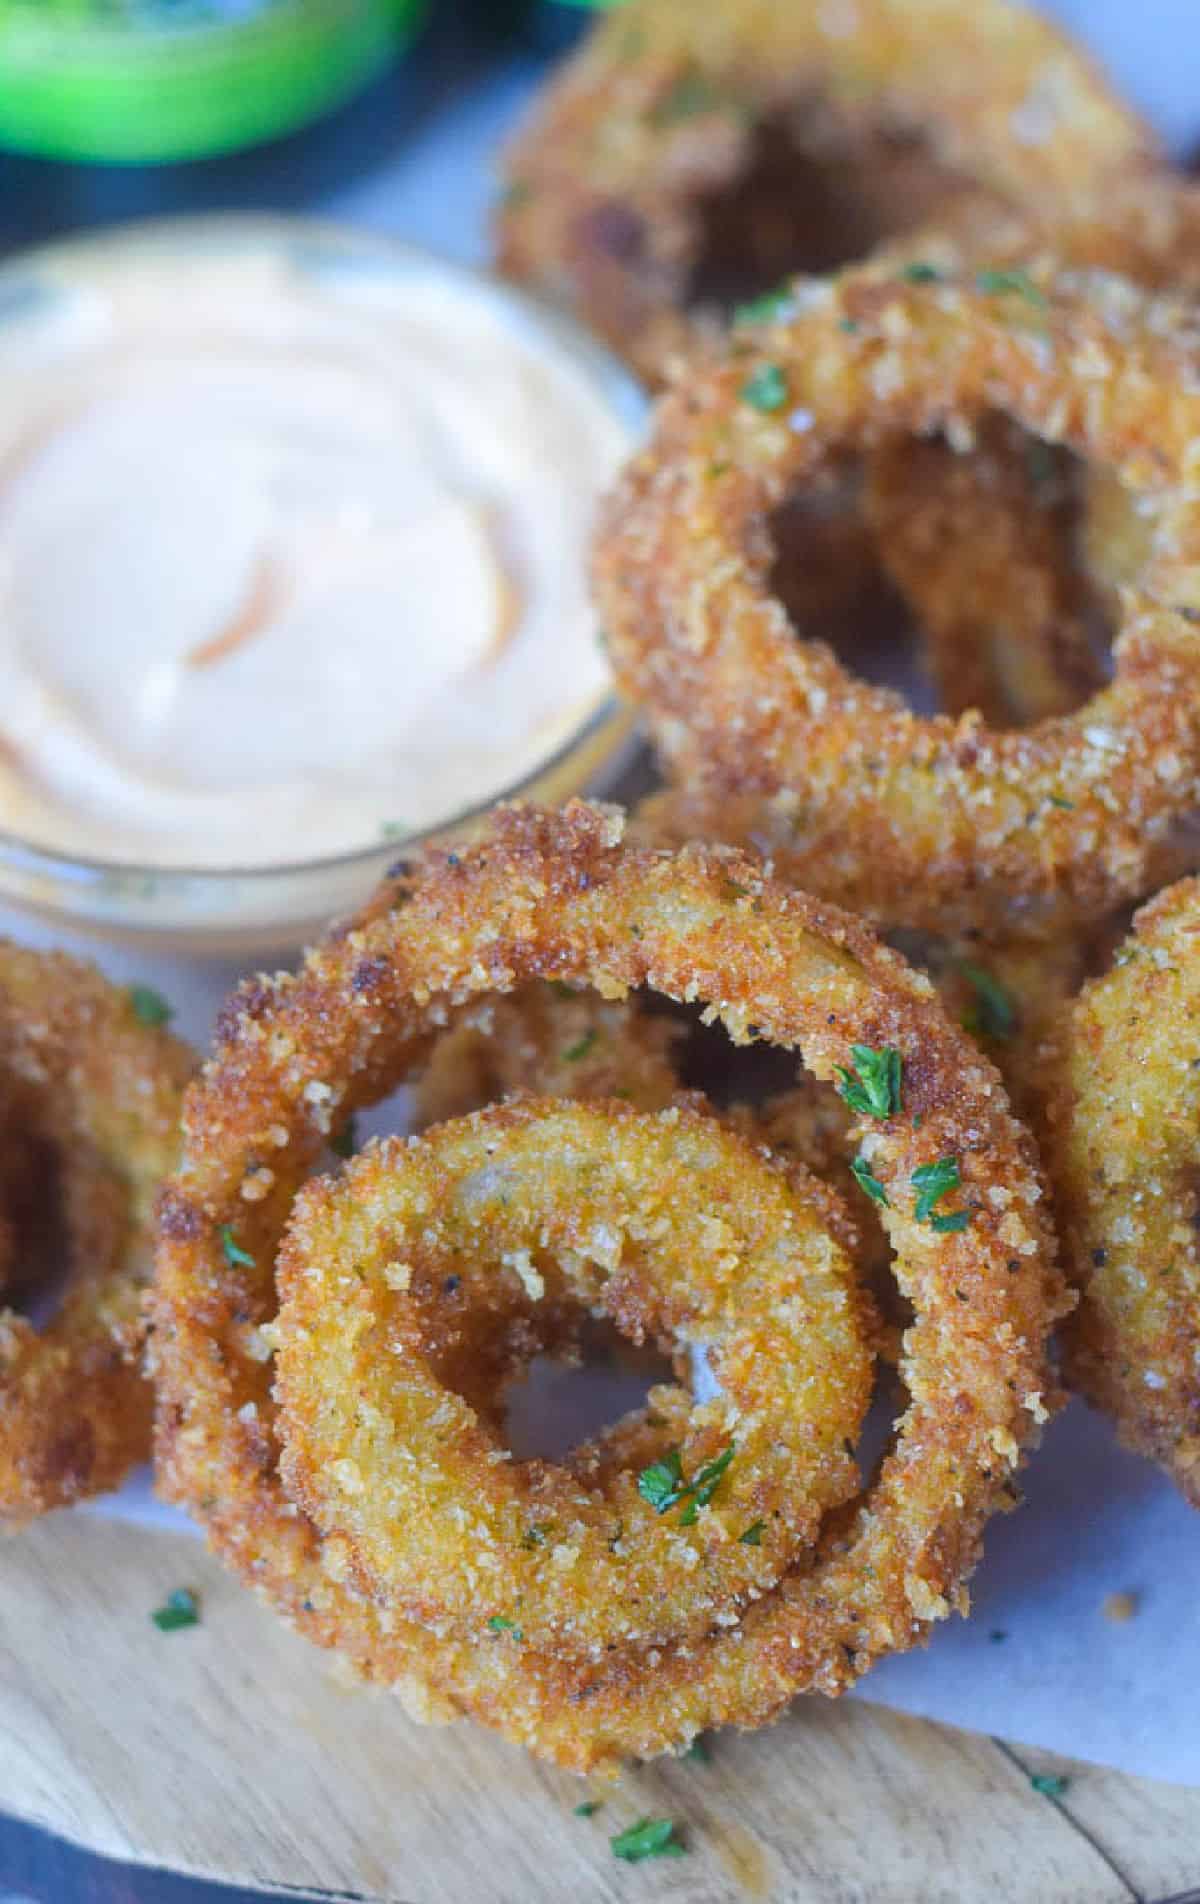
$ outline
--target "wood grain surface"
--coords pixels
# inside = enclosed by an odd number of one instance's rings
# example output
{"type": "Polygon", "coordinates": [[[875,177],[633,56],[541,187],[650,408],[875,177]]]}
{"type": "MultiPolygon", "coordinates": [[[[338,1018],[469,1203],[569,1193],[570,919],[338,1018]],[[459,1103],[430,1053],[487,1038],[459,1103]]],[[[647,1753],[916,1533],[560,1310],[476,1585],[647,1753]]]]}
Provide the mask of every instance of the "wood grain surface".
{"type": "Polygon", "coordinates": [[[107,1856],[289,1895],[410,1904],[582,1904],[641,1898],[700,1904],[746,1899],[815,1904],[1115,1904],[1180,1896],[1200,1883],[1200,1791],[1147,1783],[850,1702],[803,1701],[785,1723],[757,1736],[715,1735],[707,1762],[690,1760],[630,1771],[617,1786],[589,1788],[470,1727],[420,1729],[388,1697],[346,1687],[331,1662],[289,1633],[189,1538],[71,1514],[6,1543],[0,1587],[0,1806],[107,1856]],[[614,1860],[608,1838],[644,1813],[678,1820],[689,1855],[632,1866],[614,1860]],[[178,1586],[200,1594],[200,1625],[162,1635],[149,1615],[178,1586]],[[1035,1773],[1068,1780],[1058,1797],[1033,1788],[1035,1773]],[[588,1795],[603,1801],[590,1818],[573,1810],[588,1795]]]}

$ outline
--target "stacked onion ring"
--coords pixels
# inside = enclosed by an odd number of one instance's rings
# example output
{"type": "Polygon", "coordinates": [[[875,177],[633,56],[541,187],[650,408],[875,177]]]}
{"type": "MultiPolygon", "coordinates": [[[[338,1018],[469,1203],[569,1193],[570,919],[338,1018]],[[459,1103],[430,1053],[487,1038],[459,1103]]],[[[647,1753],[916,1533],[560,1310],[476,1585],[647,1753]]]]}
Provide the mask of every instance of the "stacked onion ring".
{"type": "MultiPolygon", "coordinates": [[[[960,1607],[988,1517],[1012,1501],[1014,1476],[1055,1398],[1045,1342],[1064,1306],[1036,1162],[993,1068],[941,1011],[929,982],[852,918],[775,883],[752,857],[721,850],[654,851],[625,843],[619,814],[574,803],[562,814],[502,808],[468,849],[431,853],[396,874],[362,915],[311,951],[298,973],[246,984],[225,1012],[215,1056],[187,1097],[183,1165],[162,1200],[154,1333],[161,1485],[203,1521],[217,1550],[297,1627],[433,1717],[466,1713],[577,1770],[683,1747],[704,1726],[765,1723],[802,1690],[838,1691],[960,1607]],[[879,1206],[914,1315],[900,1367],[910,1403],[866,1488],[822,1519],[802,1560],[789,1566],[785,1539],[740,1540],[780,1497],[769,1471],[721,1465],[731,1420],[671,1399],[664,1428],[640,1419],[585,1455],[583,1483],[605,1499],[583,1517],[582,1541],[611,1588],[619,1558],[600,1538],[644,1453],[666,1468],[654,1505],[696,1512],[703,1552],[721,1521],[750,1552],[719,1561],[697,1635],[678,1594],[662,1616],[672,1637],[644,1646],[657,1614],[629,1615],[637,1640],[606,1627],[602,1601],[563,1631],[571,1588],[551,1588],[547,1557],[508,1538],[529,1528],[537,1477],[508,1474],[495,1438],[494,1382],[539,1336],[599,1294],[622,1316],[622,1230],[596,1245],[618,1204],[631,1236],[628,1323],[680,1342],[693,1301],[704,1334],[703,1295],[671,1269],[674,1225],[703,1222],[704,1180],[670,1168],[671,1154],[714,1157],[715,1214],[740,1252],[754,1224],[722,1162],[739,1141],[694,1111],[534,1104],[439,1128],[411,1146],[368,1151],[336,1186],[301,1191],[346,1118],[415,1073],[454,1016],[540,979],[593,988],[612,1000],[639,986],[703,1005],[739,1042],[758,1038],[796,1052],[818,1078],[837,1080],[856,1117],[862,1183],[879,1206]],[[433,1408],[439,1384],[459,1426],[479,1431],[418,1483],[441,1502],[470,1509],[480,1461],[499,1455],[485,1511],[505,1559],[497,1594],[538,1581],[528,1638],[512,1597],[478,1631],[460,1575],[413,1579],[391,1542],[392,1452],[420,1462],[434,1447],[397,1438],[392,1381],[380,1368],[360,1427],[343,1412],[347,1463],[322,1482],[309,1433],[333,1375],[322,1354],[355,1358],[377,1327],[423,1387],[413,1409],[433,1408]],[[564,1209],[569,1175],[537,1151],[538,1122],[553,1119],[581,1169],[596,1169],[596,1222],[586,1249],[564,1209]],[[501,1218],[498,1183],[508,1169],[516,1214],[503,1219],[501,1256],[456,1285],[473,1250],[473,1199],[501,1218]],[[298,1424],[284,1467],[269,1356],[280,1341],[284,1428],[298,1424]],[[354,1467],[379,1508],[364,1517],[354,1467]],[[652,1262],[643,1226],[666,1239],[652,1262]],[[678,1213],[663,1210],[665,1170],[678,1213]]],[[[857,1309],[828,1201],[811,1304],[857,1309]]],[[[849,1456],[820,1431],[810,1472],[836,1496],[853,1483],[849,1456]]],[[[795,1173],[737,1149],[738,1164],[776,1200],[795,1196],[795,1173]]],[[[734,1359],[729,1389],[753,1420],[752,1373],[734,1359]]],[[[557,1517],[579,1476],[546,1477],[557,1517]]],[[[847,1364],[854,1408],[862,1391],[853,1348],[847,1364]]],[[[788,1541],[804,1543],[804,1490],[788,1541]]]]}

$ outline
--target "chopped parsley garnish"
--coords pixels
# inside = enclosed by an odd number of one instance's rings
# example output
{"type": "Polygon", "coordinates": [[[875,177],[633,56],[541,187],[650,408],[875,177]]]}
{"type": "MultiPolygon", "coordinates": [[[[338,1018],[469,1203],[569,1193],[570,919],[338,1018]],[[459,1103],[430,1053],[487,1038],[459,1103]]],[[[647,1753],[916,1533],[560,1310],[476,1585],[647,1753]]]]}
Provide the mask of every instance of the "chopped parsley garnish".
{"type": "Polygon", "coordinates": [[[1050,805],[1065,811],[1075,811],[1075,806],[1073,802],[1055,794],[1048,795],[1050,805]]]}
{"type": "Polygon", "coordinates": [[[852,1174],[859,1185],[873,1201],[885,1207],[889,1205],[889,1200],[884,1186],[872,1172],[865,1158],[860,1154],[853,1159],[850,1166],[852,1174]]]}
{"type": "Polygon", "coordinates": [[[693,1739],[686,1752],[682,1755],[684,1759],[701,1763],[708,1763],[711,1759],[711,1751],[703,1734],[698,1734],[693,1739]]]}
{"type": "Polygon", "coordinates": [[[985,294],[1013,294],[1021,297],[1038,308],[1046,308],[1046,298],[1033,282],[1026,271],[1019,269],[984,269],[977,272],[976,282],[978,289],[985,294]]]}
{"type": "Polygon", "coordinates": [[[735,1444],[730,1443],[729,1447],[719,1456],[700,1470],[690,1488],[685,1490],[693,1496],[680,1515],[680,1525],[687,1526],[695,1524],[700,1509],[708,1505],[734,1456],[735,1444]]]}
{"type": "Polygon", "coordinates": [[[575,1062],[587,1056],[597,1043],[599,1036],[598,1030],[593,1026],[575,1043],[563,1051],[563,1059],[567,1062],[575,1062]]]}
{"type": "Polygon", "coordinates": [[[932,1164],[924,1165],[913,1171],[911,1182],[918,1193],[915,1205],[915,1214],[918,1222],[927,1222],[937,1233],[950,1233],[964,1229],[970,1220],[970,1212],[936,1213],[935,1206],[945,1196],[961,1186],[961,1175],[957,1158],[947,1156],[932,1164]]]}
{"type": "Polygon", "coordinates": [[[857,334],[860,328],[859,323],[854,319],[847,317],[842,317],[839,321],[839,329],[844,333],[848,335],[853,335],[857,334]]]}
{"type": "Polygon", "coordinates": [[[548,1529],[544,1525],[532,1525],[522,1534],[520,1546],[527,1551],[532,1551],[546,1543],[548,1529]]]}
{"type": "Polygon", "coordinates": [[[791,285],[786,283],[750,301],[736,306],[733,313],[733,322],[740,325],[769,322],[788,309],[792,298],[791,285]]]}
{"type": "Polygon", "coordinates": [[[929,1218],[931,1228],[937,1233],[944,1234],[962,1232],[970,1223],[970,1212],[964,1211],[940,1214],[936,1213],[929,1218]]]}
{"type": "Polygon", "coordinates": [[[255,1267],[255,1258],[243,1250],[234,1241],[232,1227],[226,1223],[219,1231],[222,1248],[227,1263],[231,1266],[255,1267]]]}
{"type": "Polygon", "coordinates": [[[1040,1794],[1054,1798],[1062,1796],[1071,1784],[1069,1778],[1063,1775],[1041,1774],[1033,1774],[1030,1779],[1031,1788],[1040,1794]]]}
{"type": "Polygon", "coordinates": [[[511,1633],[515,1641],[519,1642],[523,1641],[523,1633],[521,1629],[515,1622],[501,1615],[494,1615],[487,1622],[489,1629],[495,1633],[511,1633]]]}
{"type": "Polygon", "coordinates": [[[962,1020],[965,1028],[980,1035],[1001,1040],[1009,1039],[1016,1029],[1017,1015],[1013,1000],[1003,986],[985,969],[967,961],[961,961],[958,968],[975,993],[974,1003],[962,1020]]]}
{"type": "Polygon", "coordinates": [[[739,1537],[739,1543],[754,1547],[761,1546],[762,1536],[765,1530],[765,1524],[764,1520],[758,1520],[747,1527],[739,1537]]]}
{"type": "Polygon", "coordinates": [[[153,1611],[151,1617],[156,1627],[163,1632],[175,1631],[198,1624],[200,1618],[198,1598],[194,1592],[186,1588],[173,1590],[168,1596],[164,1605],[153,1611]]]}
{"type": "Polygon", "coordinates": [[[877,1051],[867,1045],[851,1045],[851,1056],[857,1079],[844,1067],[836,1067],[838,1093],[852,1110],[859,1114],[885,1119],[899,1112],[901,1105],[902,1060],[898,1049],[889,1046],[877,1051]]]}
{"type": "Polygon", "coordinates": [[[573,1808],[573,1815],[583,1818],[588,1818],[594,1815],[601,1807],[602,1801],[596,1800],[586,1800],[573,1808]]]}
{"type": "Polygon", "coordinates": [[[927,262],[915,261],[903,267],[901,274],[902,279],[911,284],[918,285],[938,282],[942,281],[942,273],[937,267],[927,262]]]}
{"type": "Polygon", "coordinates": [[[657,1857],[677,1857],[685,1855],[686,1848],[676,1835],[675,1821],[667,1819],[653,1819],[646,1817],[611,1838],[610,1843],[613,1854],[619,1859],[634,1863],[657,1857]]]}
{"type": "Polygon", "coordinates": [[[640,1473],[637,1484],[640,1496],[661,1515],[684,1500],[687,1504],[680,1516],[680,1526],[694,1525],[701,1508],[709,1504],[735,1453],[735,1444],[731,1443],[723,1452],[699,1470],[691,1482],[684,1481],[680,1452],[676,1447],[640,1473]]]}
{"type": "Polygon", "coordinates": [[[166,1025],[174,1015],[174,1009],[158,991],[146,985],[135,984],[128,987],[128,994],[134,1014],[143,1025],[154,1028],[166,1025]]]}
{"type": "Polygon", "coordinates": [[[650,117],[653,124],[660,127],[672,125],[715,109],[721,102],[721,96],[707,76],[699,72],[682,74],[652,109],[650,117]]]}
{"type": "Polygon", "coordinates": [[[777,363],[766,363],[755,370],[742,387],[740,393],[741,398],[761,413],[770,414],[779,411],[788,401],[788,383],[785,373],[777,363]]]}
{"type": "Polygon", "coordinates": [[[1051,446],[1039,438],[1034,437],[1029,440],[1026,450],[1026,463],[1029,476],[1036,489],[1044,489],[1054,480],[1056,473],[1056,462],[1051,446]]]}
{"type": "Polygon", "coordinates": [[[349,1159],[357,1149],[357,1136],[354,1116],[349,1116],[340,1130],[330,1139],[329,1148],[335,1155],[343,1159],[349,1159]]]}

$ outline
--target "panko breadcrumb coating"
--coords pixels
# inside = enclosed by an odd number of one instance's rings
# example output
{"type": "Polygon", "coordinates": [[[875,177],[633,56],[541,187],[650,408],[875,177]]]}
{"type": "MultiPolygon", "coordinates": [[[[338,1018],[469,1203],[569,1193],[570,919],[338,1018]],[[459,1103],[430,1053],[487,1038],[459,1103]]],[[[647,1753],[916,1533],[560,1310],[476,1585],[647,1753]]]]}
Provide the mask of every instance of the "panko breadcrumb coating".
{"type": "Polygon", "coordinates": [[[311,951],[299,972],[245,984],[225,1012],[215,1055],[187,1096],[183,1165],[161,1201],[153,1334],[160,1488],[202,1521],[216,1550],[303,1634],[344,1654],[366,1676],[402,1691],[422,1717],[470,1715],[548,1758],[581,1770],[683,1748],[706,1726],[768,1722],[801,1691],[841,1692],[883,1655],[919,1644],[934,1623],[963,1607],[986,1520],[1013,1501],[1016,1473],[1058,1399],[1047,1357],[1048,1334],[1066,1306],[1032,1143],[1013,1118],[998,1073],[942,1012],[929,983],[853,918],[776,883],[753,857],[717,848],[665,853],[626,844],[619,812],[572,802],[562,813],[503,807],[468,847],[428,852],[385,884],[361,914],[311,951]],[[700,1004],[738,1040],[761,1039],[796,1051],[817,1077],[839,1081],[856,1112],[863,1171],[880,1188],[899,1283],[915,1310],[900,1371],[911,1401],[868,1488],[825,1523],[811,1559],[702,1644],[612,1651],[593,1661],[515,1643],[508,1632],[462,1643],[400,1618],[362,1592],[341,1552],[297,1508],[279,1476],[268,1325],[277,1316],[276,1253],[296,1196],[348,1114],[384,1096],[417,1068],[447,1019],[470,1003],[541,979],[592,985],[608,998],[640,986],[700,1004]]]}
{"type": "Polygon", "coordinates": [[[508,156],[496,241],[502,268],[570,308],[652,380],[660,381],[696,342],[696,279],[710,246],[730,275],[763,289],[785,275],[865,256],[879,240],[937,217],[964,192],[993,204],[1047,208],[1152,166],[1153,138],[1078,47],[1031,8],[993,0],[854,0],[853,5],[817,0],[706,0],[631,0],[602,17],[583,47],[556,75],[508,156]]]}
{"type": "Polygon", "coordinates": [[[621,1104],[531,1098],[480,1111],[414,1138],[369,1147],[339,1179],[318,1179],[299,1194],[277,1262],[281,1309],[274,1331],[284,1481],[327,1537],[343,1539],[379,1602],[459,1640],[518,1630],[528,1645],[599,1659],[607,1647],[701,1642],[715,1621],[728,1626],[810,1548],[824,1514],[856,1492],[860,1478],[853,1452],[872,1395],[874,1327],[845,1244],[854,1229],[830,1192],[689,1104],[646,1113],[621,1104]],[[686,1371],[689,1346],[704,1346],[722,1394],[696,1406],[685,1387],[661,1387],[616,1433],[639,1440],[641,1469],[663,1463],[662,1486],[648,1498],[637,1469],[611,1463],[604,1445],[578,1450],[568,1464],[512,1458],[500,1428],[504,1387],[539,1353],[570,1346],[587,1316],[607,1316],[636,1345],[652,1339],[686,1371]],[[712,1493],[664,1513],[673,1475],[711,1475],[712,1493]]]}
{"type": "Polygon", "coordinates": [[[1200,1507],[1200,1249],[1197,1242],[1197,1152],[1200,1129],[1200,881],[1191,878],[1168,889],[1141,911],[1110,972],[1086,986],[1049,1051],[1057,1079],[1047,1107],[1047,1148],[1068,1268],[1081,1293],[1080,1304],[1064,1335],[1070,1383],[1114,1419],[1125,1444],[1163,1465],[1192,1504],[1200,1507]]]}
{"type": "Polygon", "coordinates": [[[773,322],[696,369],[662,404],[651,445],[631,463],[607,511],[594,560],[599,604],[620,686],[645,709],[676,798],[659,803],[658,821],[673,835],[753,844],[786,876],[892,925],[921,925],[948,936],[1007,914],[1011,930],[1033,934],[1100,917],[1190,862],[1200,796],[1200,516],[1190,496],[1200,439],[1200,318],[1188,300],[1154,299],[1113,278],[1081,278],[1045,266],[917,280],[879,264],[822,283],[798,282],[773,322]],[[978,717],[916,717],[893,692],[855,679],[824,644],[799,638],[771,588],[772,512],[844,447],[864,449],[891,435],[968,431],[993,410],[1105,467],[1160,505],[1149,567],[1126,597],[1113,683],[1072,715],[1019,732],[990,730],[978,717]]]}
{"type": "Polygon", "coordinates": [[[0,942],[0,1101],[6,1147],[9,1124],[38,1181],[17,1191],[23,1207],[6,1237],[10,1258],[9,1288],[32,1294],[20,1260],[31,1220],[48,1200],[61,1199],[61,1230],[67,1258],[67,1281],[60,1308],[41,1330],[10,1309],[0,1312],[0,1527],[14,1529],[49,1511],[115,1487],[150,1450],[152,1394],[141,1370],[144,1330],[142,1303],[152,1264],[154,1202],[162,1181],[178,1160],[181,1093],[195,1062],[190,1051],[161,1027],[143,1022],[129,993],[109,983],[97,970],[64,954],[35,951],[0,942]]]}

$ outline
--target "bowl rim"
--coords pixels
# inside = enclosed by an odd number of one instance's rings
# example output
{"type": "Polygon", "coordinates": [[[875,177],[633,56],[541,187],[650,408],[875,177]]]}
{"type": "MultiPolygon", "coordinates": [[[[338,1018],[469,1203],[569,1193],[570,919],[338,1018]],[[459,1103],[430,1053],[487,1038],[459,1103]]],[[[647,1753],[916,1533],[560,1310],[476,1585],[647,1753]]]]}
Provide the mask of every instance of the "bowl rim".
{"type": "MultiPolygon", "coordinates": [[[[586,328],[548,301],[506,280],[485,264],[473,264],[387,232],[306,214],[231,211],[133,220],[97,231],[74,233],[15,253],[0,264],[0,325],[5,322],[4,296],[24,278],[94,253],[154,247],[195,249],[202,246],[311,244],[324,249],[332,260],[360,257],[407,272],[449,279],[491,303],[505,319],[564,353],[597,387],[615,415],[629,427],[632,448],[648,420],[652,400],[629,368],[586,328]]],[[[547,756],[493,793],[415,830],[316,858],[239,864],[198,864],[95,857],[46,846],[0,828],[0,869],[51,879],[73,889],[151,882],[160,894],[206,882],[311,881],[321,876],[364,869],[468,826],[498,803],[514,799],[563,767],[611,726],[623,725],[628,711],[614,686],[588,702],[580,720],[547,756]]]]}

